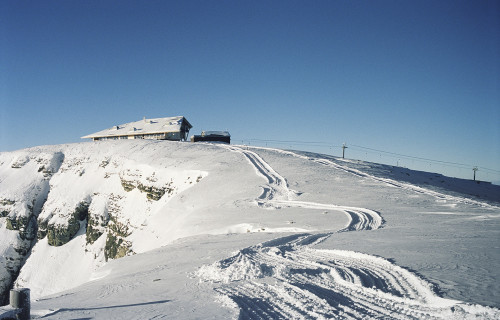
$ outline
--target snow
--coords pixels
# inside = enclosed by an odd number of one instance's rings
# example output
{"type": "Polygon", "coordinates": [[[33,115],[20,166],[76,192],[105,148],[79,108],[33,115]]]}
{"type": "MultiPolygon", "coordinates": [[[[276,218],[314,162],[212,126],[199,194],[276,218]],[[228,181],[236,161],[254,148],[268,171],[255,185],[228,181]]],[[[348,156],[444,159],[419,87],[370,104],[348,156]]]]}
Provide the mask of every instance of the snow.
{"type": "MultiPolygon", "coordinates": [[[[102,256],[96,259],[90,247],[85,250],[85,236],[84,232],[79,232],[72,241],[63,246],[59,247],[48,246],[47,237],[39,241],[33,250],[28,263],[26,265],[27,269],[33,267],[37,272],[28,272],[22,271],[22,275],[17,282],[17,286],[30,288],[31,296],[36,298],[43,294],[44,295],[52,294],[61,291],[61,288],[78,286],[87,282],[91,279],[92,273],[105,263],[102,256]],[[74,253],[78,253],[77,257],[74,253]],[[66,287],[63,283],[67,283],[66,287]]],[[[95,243],[93,247],[97,247],[101,243],[95,243]]],[[[102,237],[101,242],[106,239],[102,237]]]]}
{"type": "MultiPolygon", "coordinates": [[[[86,243],[85,222],[71,241],[59,247],[48,246],[47,238],[37,240],[15,285],[31,288],[33,316],[48,319],[88,318],[107,319],[171,318],[176,319],[211,318],[366,318],[499,319],[500,262],[500,187],[447,178],[429,173],[302,152],[217,144],[198,144],[162,141],[137,141],[127,140],[40,147],[0,154],[0,198],[19,199],[37,197],[29,186],[37,185],[48,193],[37,218],[64,225],[77,203],[88,200],[90,214],[106,219],[111,215],[130,228],[127,239],[134,254],[106,262],[103,251],[108,230],[92,244],[86,243]],[[154,201],[137,188],[126,192],[121,181],[161,188],[169,183],[174,191],[154,201]],[[53,167],[53,175],[44,178],[33,160],[39,155],[53,167]],[[10,168],[14,162],[22,166],[17,169],[10,168]]],[[[0,238],[4,252],[15,239],[15,231],[5,229],[4,218],[0,218],[0,238]]]]}
{"type": "Polygon", "coordinates": [[[81,138],[105,137],[116,136],[121,136],[139,134],[149,134],[169,132],[179,132],[185,117],[179,116],[175,117],[147,119],[114,126],[110,128],[91,134],[87,135],[81,138]]]}

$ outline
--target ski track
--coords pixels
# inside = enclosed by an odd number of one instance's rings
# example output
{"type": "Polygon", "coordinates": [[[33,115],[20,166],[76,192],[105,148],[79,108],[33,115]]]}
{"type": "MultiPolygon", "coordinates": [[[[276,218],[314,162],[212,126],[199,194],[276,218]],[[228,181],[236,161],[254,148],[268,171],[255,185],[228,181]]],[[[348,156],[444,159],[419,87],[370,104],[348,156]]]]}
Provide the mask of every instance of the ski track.
{"type": "Polygon", "coordinates": [[[263,190],[262,194],[258,197],[259,201],[258,200],[259,205],[264,206],[265,203],[275,198],[291,200],[295,197],[296,193],[288,188],[288,185],[285,179],[280,175],[266,162],[256,153],[248,150],[244,150],[241,148],[233,146],[226,146],[229,150],[242,153],[254,168],[258,174],[265,178],[268,182],[266,186],[262,186],[263,190]]]}
{"type": "Polygon", "coordinates": [[[407,183],[401,182],[387,178],[376,177],[376,176],[366,173],[362,171],[338,164],[328,159],[320,158],[316,158],[299,154],[294,152],[277,149],[265,148],[261,148],[272,150],[284,154],[290,155],[299,158],[315,162],[316,163],[331,167],[360,177],[367,178],[384,183],[391,186],[408,190],[421,194],[433,196],[439,199],[480,206],[487,208],[497,208],[499,207],[487,203],[463,197],[448,195],[407,183]]]}
{"type": "MultiPolygon", "coordinates": [[[[221,304],[227,296],[239,309],[239,319],[301,319],[305,318],[326,319],[466,319],[470,318],[500,319],[500,309],[464,304],[458,301],[441,298],[435,294],[431,285],[411,272],[382,258],[351,251],[313,249],[314,245],[323,241],[336,232],[313,234],[296,234],[276,239],[243,249],[231,257],[200,268],[195,274],[203,281],[219,283],[215,290],[221,297],[221,304]]],[[[255,152],[232,146],[223,146],[233,151],[242,153],[255,168],[257,173],[268,181],[257,201],[258,205],[265,208],[297,207],[310,209],[343,211],[350,219],[346,227],[337,232],[372,230],[380,228],[385,222],[378,212],[369,209],[308,202],[294,200],[299,193],[289,189],[285,178],[281,176],[255,152]]],[[[313,161],[362,176],[367,175],[322,159],[313,161]]]]}

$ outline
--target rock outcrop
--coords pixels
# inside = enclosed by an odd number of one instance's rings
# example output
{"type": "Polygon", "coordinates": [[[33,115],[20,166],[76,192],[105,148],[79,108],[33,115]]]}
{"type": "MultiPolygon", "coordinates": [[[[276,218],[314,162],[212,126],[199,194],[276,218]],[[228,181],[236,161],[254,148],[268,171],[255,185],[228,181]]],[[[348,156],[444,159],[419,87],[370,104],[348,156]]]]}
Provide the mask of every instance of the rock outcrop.
{"type": "MultiPolygon", "coordinates": [[[[139,229],[146,218],[158,212],[171,198],[201,180],[206,173],[196,170],[172,169],[167,166],[136,163],[124,158],[122,154],[91,152],[86,149],[92,145],[82,145],[42,147],[0,154],[0,247],[0,305],[6,302],[8,291],[16,280],[21,283],[32,281],[37,276],[27,271],[20,274],[21,269],[32,252],[43,250],[37,248],[63,248],[75,240],[84,238],[82,255],[91,257],[90,265],[96,268],[110,259],[115,259],[134,254],[133,243],[129,238],[135,230],[139,229]]],[[[55,255],[52,259],[65,259],[55,255]]],[[[60,266],[68,262],[61,260],[60,266]]]]}

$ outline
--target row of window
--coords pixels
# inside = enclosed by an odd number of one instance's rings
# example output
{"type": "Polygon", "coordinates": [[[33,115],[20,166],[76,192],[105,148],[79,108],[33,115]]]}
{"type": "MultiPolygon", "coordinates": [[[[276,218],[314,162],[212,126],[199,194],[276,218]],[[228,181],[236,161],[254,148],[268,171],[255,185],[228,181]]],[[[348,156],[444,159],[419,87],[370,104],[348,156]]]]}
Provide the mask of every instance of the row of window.
{"type": "Polygon", "coordinates": [[[128,137],[126,136],[113,136],[111,137],[104,137],[94,138],[94,141],[98,140],[102,141],[107,140],[113,140],[128,139],[128,137]]]}
{"type": "Polygon", "coordinates": [[[97,140],[105,141],[103,140],[112,140],[131,139],[151,139],[162,140],[167,139],[167,137],[171,138],[175,138],[176,134],[174,133],[169,134],[165,133],[158,133],[154,134],[147,134],[128,136],[116,136],[104,137],[94,138],[95,142],[97,140]]]}

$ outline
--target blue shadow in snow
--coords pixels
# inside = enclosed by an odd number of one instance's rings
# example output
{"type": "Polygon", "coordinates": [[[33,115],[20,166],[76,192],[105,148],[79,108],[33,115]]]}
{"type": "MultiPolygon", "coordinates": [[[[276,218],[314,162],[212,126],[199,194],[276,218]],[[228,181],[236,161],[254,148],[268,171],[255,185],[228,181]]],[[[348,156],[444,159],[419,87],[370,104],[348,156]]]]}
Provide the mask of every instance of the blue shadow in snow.
{"type": "MultiPolygon", "coordinates": [[[[160,300],[158,301],[154,301],[141,303],[133,304],[120,305],[110,306],[97,307],[81,308],[62,308],[55,311],[51,313],[45,315],[39,318],[44,318],[55,315],[59,313],[67,312],[80,311],[89,311],[94,310],[111,309],[122,308],[133,307],[149,305],[166,303],[172,301],[170,300],[160,300]]],[[[86,318],[81,318],[84,319],[88,319],[86,318]]]]}

